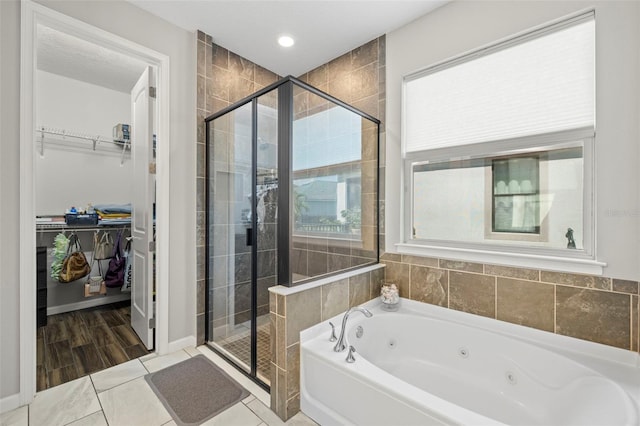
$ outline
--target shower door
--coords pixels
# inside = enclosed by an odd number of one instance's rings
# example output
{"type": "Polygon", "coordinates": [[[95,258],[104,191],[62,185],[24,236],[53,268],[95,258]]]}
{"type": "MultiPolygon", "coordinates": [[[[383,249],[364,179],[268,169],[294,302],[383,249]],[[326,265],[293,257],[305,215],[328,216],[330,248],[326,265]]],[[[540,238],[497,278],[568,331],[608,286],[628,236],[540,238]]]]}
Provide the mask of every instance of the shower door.
{"type": "Polygon", "coordinates": [[[208,340],[210,345],[259,382],[269,385],[271,355],[268,287],[276,285],[276,270],[277,158],[277,89],[252,100],[208,122],[208,143],[207,147],[208,175],[207,187],[208,199],[208,304],[208,340]]]}

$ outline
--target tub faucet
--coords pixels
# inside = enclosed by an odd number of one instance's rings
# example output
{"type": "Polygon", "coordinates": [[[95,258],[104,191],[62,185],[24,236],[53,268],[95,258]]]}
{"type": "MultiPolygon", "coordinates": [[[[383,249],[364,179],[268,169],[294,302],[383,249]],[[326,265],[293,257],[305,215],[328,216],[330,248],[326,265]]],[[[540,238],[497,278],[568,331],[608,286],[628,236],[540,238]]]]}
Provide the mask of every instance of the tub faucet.
{"type": "Polygon", "coordinates": [[[359,306],[357,307],[352,307],[344,314],[342,322],[342,328],[337,342],[333,350],[336,352],[343,352],[346,348],[346,323],[349,316],[352,312],[357,311],[362,312],[368,319],[374,315],[367,309],[359,306]]]}

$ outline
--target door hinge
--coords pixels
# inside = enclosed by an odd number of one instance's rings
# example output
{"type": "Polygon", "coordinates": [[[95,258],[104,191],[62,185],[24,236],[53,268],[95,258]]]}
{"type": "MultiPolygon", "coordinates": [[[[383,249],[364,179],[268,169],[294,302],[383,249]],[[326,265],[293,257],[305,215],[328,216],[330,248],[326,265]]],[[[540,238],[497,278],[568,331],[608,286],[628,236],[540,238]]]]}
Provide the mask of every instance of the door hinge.
{"type": "Polygon", "coordinates": [[[155,100],[156,96],[156,87],[150,86],[149,89],[149,97],[154,98],[155,100]]]}
{"type": "Polygon", "coordinates": [[[154,329],[156,327],[156,323],[155,318],[150,318],[149,321],[149,329],[154,329]]]}
{"type": "Polygon", "coordinates": [[[149,252],[155,252],[156,248],[155,245],[155,241],[149,241],[149,252]]]}
{"type": "Polygon", "coordinates": [[[155,175],[156,173],[156,162],[150,162],[149,165],[149,173],[155,175]]]}

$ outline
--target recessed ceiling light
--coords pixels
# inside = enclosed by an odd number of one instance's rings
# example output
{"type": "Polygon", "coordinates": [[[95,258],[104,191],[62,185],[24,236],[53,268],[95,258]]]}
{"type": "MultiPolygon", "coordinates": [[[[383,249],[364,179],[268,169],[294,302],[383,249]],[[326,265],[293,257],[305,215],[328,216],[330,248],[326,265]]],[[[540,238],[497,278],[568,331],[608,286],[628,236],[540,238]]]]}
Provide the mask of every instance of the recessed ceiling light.
{"type": "Polygon", "coordinates": [[[278,38],[278,42],[281,46],[285,47],[289,47],[293,46],[295,42],[293,38],[289,36],[285,35],[282,36],[278,38]]]}

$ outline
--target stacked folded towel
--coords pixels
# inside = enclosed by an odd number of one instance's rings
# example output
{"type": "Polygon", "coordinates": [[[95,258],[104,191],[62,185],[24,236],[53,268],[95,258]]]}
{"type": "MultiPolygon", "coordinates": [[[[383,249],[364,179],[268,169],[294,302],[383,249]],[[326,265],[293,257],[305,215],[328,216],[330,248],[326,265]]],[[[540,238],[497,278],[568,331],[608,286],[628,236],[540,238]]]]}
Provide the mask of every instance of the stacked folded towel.
{"type": "Polygon", "coordinates": [[[131,204],[129,203],[127,204],[98,204],[93,206],[95,210],[100,216],[102,220],[112,220],[131,219],[131,204]]]}

